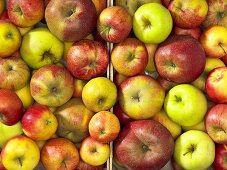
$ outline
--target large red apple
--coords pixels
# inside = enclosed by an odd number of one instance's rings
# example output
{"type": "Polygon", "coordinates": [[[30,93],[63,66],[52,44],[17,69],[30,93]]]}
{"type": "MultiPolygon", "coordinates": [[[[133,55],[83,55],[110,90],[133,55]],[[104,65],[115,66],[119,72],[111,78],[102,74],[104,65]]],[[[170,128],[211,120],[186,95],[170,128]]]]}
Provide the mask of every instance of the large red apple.
{"type": "Polygon", "coordinates": [[[211,25],[216,25],[227,26],[227,12],[226,14],[227,8],[227,4],[226,0],[207,0],[208,5],[209,7],[206,19],[205,20],[202,24],[202,26],[206,28],[207,27],[211,25]]]}
{"type": "Polygon", "coordinates": [[[34,25],[38,23],[43,18],[44,14],[44,1],[42,0],[8,0],[8,15],[10,20],[16,25],[20,27],[29,27],[34,25]]]}
{"type": "Polygon", "coordinates": [[[92,1],[90,0],[54,0],[49,2],[46,8],[45,13],[45,17],[47,25],[51,32],[61,40],[64,41],[68,41],[73,42],[78,41],[90,34],[93,30],[96,24],[97,15],[96,13],[96,9],[92,1]]]}
{"type": "Polygon", "coordinates": [[[200,75],[203,71],[205,67],[205,60],[206,58],[205,53],[199,41],[190,36],[182,35],[175,35],[171,36],[159,46],[155,54],[155,62],[156,68],[160,76],[170,81],[176,82],[179,83],[189,83],[193,81],[200,76],[200,75]]]}
{"type": "Polygon", "coordinates": [[[207,132],[211,138],[212,138],[214,142],[222,144],[227,144],[227,133],[226,135],[227,127],[227,104],[218,104],[216,105],[210,109],[205,118],[205,125],[207,132]]]}
{"type": "Polygon", "coordinates": [[[173,28],[173,32],[177,35],[189,35],[196,39],[200,39],[199,38],[201,34],[201,31],[199,27],[197,27],[189,29],[184,29],[176,26],[173,28]]]}
{"type": "Polygon", "coordinates": [[[122,7],[118,6],[113,6],[115,7],[109,7],[104,9],[99,16],[97,23],[97,29],[99,33],[103,39],[109,42],[116,43],[118,43],[122,41],[128,37],[132,28],[132,18],[127,10],[122,7]]]}
{"type": "Polygon", "coordinates": [[[41,151],[41,161],[46,170],[61,169],[76,169],[79,163],[79,153],[76,147],[72,142],[67,139],[63,138],[54,138],[56,139],[51,139],[46,142],[41,151]]]}
{"type": "Polygon", "coordinates": [[[223,170],[227,169],[227,145],[223,144],[216,144],[215,149],[215,159],[213,163],[213,165],[215,169],[216,170],[223,170]]]}
{"type": "Polygon", "coordinates": [[[0,89],[0,122],[4,123],[6,125],[10,126],[15,124],[19,121],[20,121],[22,114],[23,110],[23,106],[22,102],[18,96],[17,97],[16,93],[10,90],[4,89],[0,89]]]}
{"type": "Polygon", "coordinates": [[[158,122],[153,120],[141,120],[132,122],[126,125],[120,133],[114,144],[114,156],[118,161],[121,164],[128,169],[133,170],[139,170],[137,169],[146,170],[158,170],[165,166],[167,162],[171,159],[173,153],[174,145],[174,141],[169,131],[162,125],[158,122]]]}
{"type": "Polygon", "coordinates": [[[95,77],[101,76],[106,72],[108,65],[109,61],[109,57],[107,48],[101,43],[96,41],[90,40],[81,40],[80,42],[74,43],[72,47],[70,48],[68,52],[66,61],[68,70],[77,78],[83,80],[89,80],[95,77]]]}
{"type": "Polygon", "coordinates": [[[227,105],[227,67],[219,67],[214,69],[209,73],[209,74],[207,78],[205,86],[206,86],[206,90],[207,94],[211,100],[212,99],[214,102],[219,103],[226,103],[227,105]]]}
{"type": "Polygon", "coordinates": [[[113,66],[117,72],[126,76],[133,76],[138,74],[145,70],[146,67],[148,62],[148,53],[146,47],[142,42],[135,38],[127,38],[127,39],[123,41],[116,45],[112,51],[111,56],[111,61],[113,65],[113,66]]]}

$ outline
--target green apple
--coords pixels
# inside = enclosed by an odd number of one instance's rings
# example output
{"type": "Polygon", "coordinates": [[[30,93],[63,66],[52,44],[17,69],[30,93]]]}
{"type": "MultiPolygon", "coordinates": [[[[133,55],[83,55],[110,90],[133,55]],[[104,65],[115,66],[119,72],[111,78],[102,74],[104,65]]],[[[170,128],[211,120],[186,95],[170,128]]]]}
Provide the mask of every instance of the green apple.
{"type": "Polygon", "coordinates": [[[125,8],[129,12],[132,17],[136,11],[141,5],[149,3],[157,3],[161,4],[161,0],[117,0],[115,1],[117,6],[121,6],[125,8]]]}
{"type": "Polygon", "coordinates": [[[206,130],[204,120],[203,120],[197,124],[193,126],[182,126],[183,131],[196,130],[198,130],[206,132],[206,130]]]}
{"type": "Polygon", "coordinates": [[[214,143],[207,133],[201,131],[195,130],[191,130],[184,133],[177,139],[175,143],[174,156],[175,161],[186,170],[203,170],[208,168],[213,163],[215,156],[215,145],[214,143]]]}
{"type": "Polygon", "coordinates": [[[30,67],[34,69],[38,69],[46,65],[51,64],[58,63],[62,57],[63,56],[64,46],[63,42],[62,42],[56,37],[46,28],[37,28],[30,31],[23,37],[22,44],[20,50],[21,56],[24,60],[29,66],[30,67]]]}
{"type": "Polygon", "coordinates": [[[165,99],[164,106],[164,108],[167,114],[172,120],[180,125],[185,126],[192,126],[197,124],[203,120],[205,115],[207,111],[207,101],[205,95],[198,89],[192,85],[188,84],[181,84],[173,87],[168,93],[165,99]]]}
{"type": "Polygon", "coordinates": [[[152,119],[157,121],[167,128],[170,132],[174,139],[175,139],[180,135],[182,131],[181,126],[171,120],[168,116],[164,110],[162,110],[160,111],[153,116],[152,119]]]}
{"type": "Polygon", "coordinates": [[[8,126],[0,122],[0,148],[2,148],[5,143],[6,142],[10,139],[15,136],[20,135],[23,133],[21,125],[21,123],[19,122],[14,125],[10,126],[8,126]]]}
{"type": "Polygon", "coordinates": [[[192,83],[194,86],[205,92],[206,91],[205,88],[205,83],[208,76],[209,72],[215,68],[220,67],[225,67],[225,65],[223,61],[217,58],[211,58],[207,57],[206,60],[205,68],[202,74],[194,81],[192,83]]]}
{"type": "Polygon", "coordinates": [[[170,12],[165,7],[160,4],[156,3],[147,3],[149,4],[145,4],[138,8],[134,15],[133,20],[133,30],[135,34],[138,39],[145,43],[160,43],[164,41],[167,38],[171,32],[173,24],[172,18],[170,12]]]}

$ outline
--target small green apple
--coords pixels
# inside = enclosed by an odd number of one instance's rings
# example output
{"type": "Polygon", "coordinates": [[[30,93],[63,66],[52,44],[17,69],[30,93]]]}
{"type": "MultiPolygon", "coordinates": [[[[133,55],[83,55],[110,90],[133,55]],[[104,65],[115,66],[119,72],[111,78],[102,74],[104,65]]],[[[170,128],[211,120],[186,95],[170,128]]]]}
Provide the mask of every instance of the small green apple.
{"type": "Polygon", "coordinates": [[[180,125],[185,126],[192,126],[197,124],[203,120],[205,115],[207,111],[207,101],[205,95],[198,89],[192,85],[188,84],[181,84],[173,87],[168,93],[165,99],[164,106],[164,108],[167,114],[170,118],[172,120],[180,125]]]}
{"type": "Polygon", "coordinates": [[[5,143],[6,142],[10,139],[15,136],[20,135],[23,133],[21,125],[21,123],[19,122],[14,125],[10,126],[8,126],[0,122],[0,148],[2,148],[5,143]]]}
{"type": "Polygon", "coordinates": [[[46,28],[37,28],[30,31],[23,37],[22,44],[20,50],[21,56],[24,60],[29,66],[30,67],[34,69],[38,69],[46,65],[51,64],[58,63],[62,57],[63,55],[64,48],[64,44],[56,37],[46,28]]]}
{"type": "Polygon", "coordinates": [[[160,43],[164,41],[167,38],[171,32],[173,24],[172,18],[170,12],[165,7],[160,4],[156,3],[147,3],[149,4],[145,4],[138,8],[134,15],[133,20],[133,30],[135,34],[138,39],[145,43],[160,43]]]}
{"type": "Polygon", "coordinates": [[[203,170],[208,168],[213,163],[215,156],[215,145],[214,143],[207,133],[201,131],[195,130],[191,130],[184,133],[177,139],[175,143],[174,156],[175,161],[186,170],[203,170]]]}

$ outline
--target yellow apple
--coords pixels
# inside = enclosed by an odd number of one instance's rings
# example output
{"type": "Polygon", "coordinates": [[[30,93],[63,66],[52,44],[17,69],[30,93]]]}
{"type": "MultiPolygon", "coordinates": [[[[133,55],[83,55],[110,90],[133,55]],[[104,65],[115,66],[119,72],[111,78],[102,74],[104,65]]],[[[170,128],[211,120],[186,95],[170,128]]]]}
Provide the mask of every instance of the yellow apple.
{"type": "Polygon", "coordinates": [[[27,85],[20,89],[16,91],[15,91],[18,96],[21,100],[23,104],[23,107],[26,109],[30,107],[34,102],[34,100],[32,96],[31,97],[30,88],[30,84],[28,83],[27,85]]]}
{"type": "Polygon", "coordinates": [[[154,55],[156,50],[158,46],[157,44],[145,44],[148,54],[148,63],[145,69],[146,72],[151,73],[155,71],[156,71],[155,65],[154,62],[154,55]]]}
{"type": "Polygon", "coordinates": [[[38,164],[40,159],[40,153],[39,149],[37,145],[34,141],[29,138],[25,136],[19,135],[9,140],[4,146],[1,153],[2,162],[5,168],[11,170],[31,170],[35,168],[38,164]]]}
{"type": "Polygon", "coordinates": [[[208,75],[210,71],[214,69],[215,68],[220,67],[224,67],[225,65],[223,61],[217,58],[213,58],[207,57],[206,60],[205,68],[202,74],[194,81],[192,83],[194,86],[205,92],[205,83],[208,75]]]}
{"type": "Polygon", "coordinates": [[[5,143],[6,142],[10,139],[15,136],[20,135],[23,133],[21,125],[21,123],[19,122],[14,125],[10,126],[8,126],[0,122],[0,148],[2,148],[2,147],[5,143]]]}
{"type": "Polygon", "coordinates": [[[206,132],[206,130],[204,120],[201,121],[201,122],[193,126],[182,126],[183,131],[196,130],[198,130],[206,132]]]}
{"type": "Polygon", "coordinates": [[[42,148],[45,144],[47,140],[38,140],[36,141],[35,141],[40,150],[40,152],[42,148]]]}
{"type": "Polygon", "coordinates": [[[3,57],[8,57],[10,56],[18,50],[21,44],[21,36],[19,31],[18,28],[11,23],[7,21],[1,20],[0,21],[0,53],[0,57],[5,58],[3,57]]]}
{"type": "Polygon", "coordinates": [[[0,16],[4,10],[5,5],[4,0],[0,0],[0,16]]]}
{"type": "Polygon", "coordinates": [[[30,26],[32,27],[16,27],[18,28],[21,35],[22,36],[23,36],[32,29],[33,29],[34,26],[30,26]]]}
{"type": "Polygon", "coordinates": [[[164,110],[162,110],[160,111],[153,116],[152,119],[157,121],[167,128],[170,132],[174,139],[175,139],[180,135],[182,131],[181,126],[174,122],[169,118],[164,110]]]}

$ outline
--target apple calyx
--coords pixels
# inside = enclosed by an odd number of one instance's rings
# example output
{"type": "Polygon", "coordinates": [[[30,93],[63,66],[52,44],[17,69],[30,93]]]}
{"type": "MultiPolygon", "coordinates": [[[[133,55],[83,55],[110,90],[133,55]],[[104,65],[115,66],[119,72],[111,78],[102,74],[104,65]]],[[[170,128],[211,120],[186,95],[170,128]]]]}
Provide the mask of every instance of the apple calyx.
{"type": "Polygon", "coordinates": [[[47,125],[51,124],[52,122],[50,120],[46,120],[45,123],[47,125]]]}
{"type": "Polygon", "coordinates": [[[20,16],[24,15],[23,14],[21,7],[18,5],[14,8],[13,12],[15,12],[19,13],[20,16]]]}
{"type": "Polygon", "coordinates": [[[143,142],[142,146],[142,150],[145,154],[147,151],[151,151],[151,150],[147,144],[146,146],[143,142]]]}
{"type": "Polygon", "coordinates": [[[47,58],[50,58],[51,62],[54,62],[55,60],[54,55],[48,51],[46,51],[43,53],[42,60],[43,60],[47,58]]]}
{"type": "Polygon", "coordinates": [[[213,129],[218,132],[222,132],[226,133],[226,132],[223,128],[215,126],[214,125],[213,129]]]}
{"type": "Polygon", "coordinates": [[[185,156],[189,153],[193,153],[195,151],[196,147],[196,145],[195,144],[191,144],[191,146],[189,147],[187,152],[182,155],[185,156]]]}
{"type": "Polygon", "coordinates": [[[225,12],[221,11],[219,11],[218,13],[217,11],[217,16],[218,20],[220,20],[225,17],[225,12]]]}
{"type": "Polygon", "coordinates": [[[13,35],[12,32],[9,31],[8,33],[7,31],[6,38],[11,39],[12,39],[13,35]]]}
{"type": "Polygon", "coordinates": [[[144,29],[148,29],[151,28],[152,24],[151,24],[150,20],[143,16],[141,17],[143,18],[141,18],[144,24],[143,25],[144,29]]]}
{"type": "Polygon", "coordinates": [[[71,17],[76,11],[76,10],[77,9],[73,8],[71,9],[67,11],[66,10],[65,17],[67,18],[71,17]]]}

